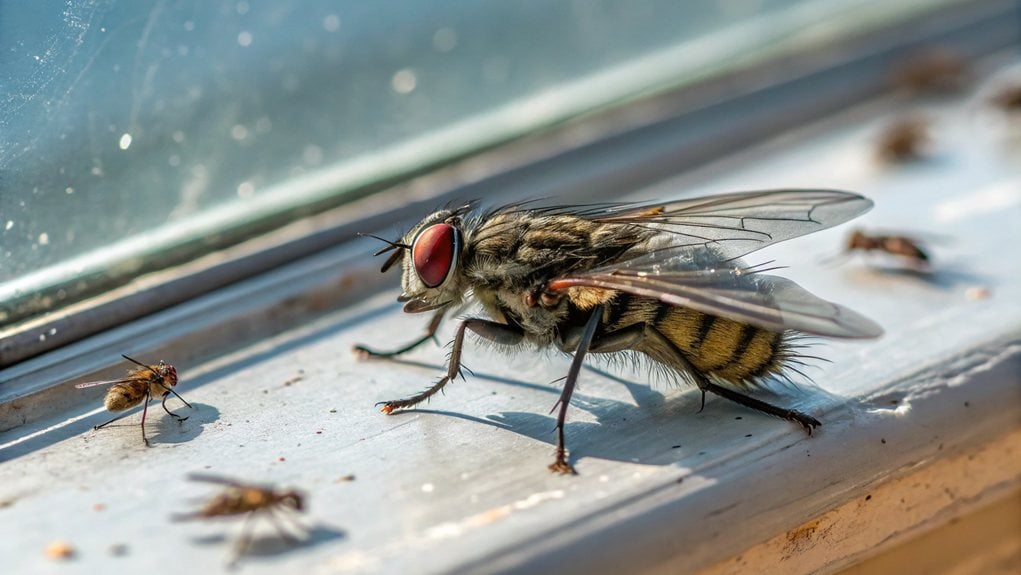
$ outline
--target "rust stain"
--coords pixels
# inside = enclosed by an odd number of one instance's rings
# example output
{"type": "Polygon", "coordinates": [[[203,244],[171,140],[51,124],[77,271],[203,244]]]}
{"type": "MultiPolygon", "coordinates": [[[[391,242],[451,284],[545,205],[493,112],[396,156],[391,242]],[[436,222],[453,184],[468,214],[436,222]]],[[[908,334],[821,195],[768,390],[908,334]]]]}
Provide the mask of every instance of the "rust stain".
{"type": "Polygon", "coordinates": [[[820,525],[820,520],[817,519],[804,524],[794,529],[787,532],[786,538],[787,540],[784,546],[784,560],[809,548],[813,543],[813,538],[820,525]]]}

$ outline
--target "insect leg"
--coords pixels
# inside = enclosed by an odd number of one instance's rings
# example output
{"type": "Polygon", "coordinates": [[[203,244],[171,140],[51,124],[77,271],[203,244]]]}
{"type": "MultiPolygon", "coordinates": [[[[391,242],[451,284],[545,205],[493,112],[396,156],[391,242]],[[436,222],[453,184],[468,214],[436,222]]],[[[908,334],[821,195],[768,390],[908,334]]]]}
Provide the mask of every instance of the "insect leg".
{"type": "Polygon", "coordinates": [[[353,346],[353,352],[360,357],[367,358],[380,358],[397,356],[412,350],[430,340],[436,340],[435,335],[441,323],[446,312],[446,308],[440,308],[434,315],[427,326],[425,334],[418,339],[404,346],[394,350],[388,351],[381,351],[375,350],[360,344],[353,346]]]}
{"type": "Polygon", "coordinates": [[[678,363],[694,378],[696,383],[703,394],[703,407],[705,392],[710,392],[740,404],[776,417],[800,424],[810,436],[814,427],[821,426],[821,422],[807,414],[799,411],[776,406],[711,382],[705,375],[694,367],[673,343],[654,327],[650,325],[645,328],[646,337],[654,339],[665,349],[670,350],[678,363]]]}
{"type": "Polygon", "coordinates": [[[192,405],[185,400],[175,391],[173,389],[167,388],[167,390],[181,401],[185,406],[189,408],[194,409],[192,405]]]}
{"type": "Polygon", "coordinates": [[[548,467],[551,471],[563,474],[576,474],[574,468],[567,462],[564,432],[567,411],[584,358],[593,340],[596,330],[600,324],[603,312],[602,308],[595,308],[587,321],[574,353],[574,357],[570,366],[561,395],[551,411],[559,409],[557,420],[557,445],[555,462],[548,467]]]}
{"type": "Polygon", "coordinates": [[[143,410],[141,422],[141,429],[143,441],[148,448],[150,445],[146,436],[144,427],[147,413],[147,408],[149,403],[151,399],[150,391],[147,385],[146,392],[143,404],[143,410]]]}
{"type": "Polygon", "coordinates": [[[128,413],[124,413],[113,418],[101,424],[94,426],[93,429],[96,430],[104,427],[125,417],[132,414],[129,411],[128,413]]]}
{"type": "Polygon", "coordinates": [[[275,513],[273,508],[265,508],[265,514],[273,525],[281,537],[290,544],[295,545],[302,543],[300,539],[291,534],[288,530],[284,528],[280,520],[275,513]]]}
{"type": "Polygon", "coordinates": [[[272,507],[267,509],[275,518],[291,525],[297,533],[301,533],[303,537],[308,537],[309,528],[302,524],[291,510],[283,507],[272,507]]]}
{"type": "Polygon", "coordinates": [[[593,340],[588,351],[591,353],[610,353],[632,349],[639,344],[645,335],[645,324],[633,324],[633,325],[613,331],[609,333],[603,334],[598,338],[593,340]]]}
{"type": "MultiPolygon", "coordinates": [[[[611,353],[635,348],[645,337],[644,324],[633,324],[633,325],[600,335],[592,341],[588,349],[588,353],[611,353]]],[[[560,350],[566,353],[573,353],[577,348],[584,331],[584,326],[580,329],[573,328],[562,334],[561,339],[556,343],[560,350]]]]}
{"type": "Polygon", "coordinates": [[[774,416],[798,423],[811,435],[814,427],[821,426],[821,422],[805,413],[799,411],[779,407],[716,384],[708,382],[705,389],[730,400],[774,416]]]}
{"type": "Polygon", "coordinates": [[[482,337],[504,345],[513,345],[519,343],[524,337],[524,331],[519,327],[477,318],[469,318],[461,322],[455,334],[448,363],[447,374],[431,387],[412,397],[404,399],[381,402],[376,405],[383,405],[382,412],[389,414],[394,411],[410,407],[427,399],[442,389],[445,385],[458,376],[464,377],[461,371],[461,356],[466,328],[470,329],[482,337]]]}
{"type": "Polygon", "coordinates": [[[164,410],[171,416],[175,418],[180,422],[187,420],[189,416],[180,416],[170,411],[166,406],[166,402],[170,395],[172,394],[185,404],[187,407],[191,408],[193,407],[178,394],[171,389],[164,387],[166,391],[163,395],[161,404],[164,410]]]}
{"type": "Polygon", "coordinates": [[[252,540],[251,528],[254,522],[255,512],[253,511],[248,514],[243,523],[238,537],[232,550],[231,558],[228,564],[233,565],[247,550],[252,540]]]}

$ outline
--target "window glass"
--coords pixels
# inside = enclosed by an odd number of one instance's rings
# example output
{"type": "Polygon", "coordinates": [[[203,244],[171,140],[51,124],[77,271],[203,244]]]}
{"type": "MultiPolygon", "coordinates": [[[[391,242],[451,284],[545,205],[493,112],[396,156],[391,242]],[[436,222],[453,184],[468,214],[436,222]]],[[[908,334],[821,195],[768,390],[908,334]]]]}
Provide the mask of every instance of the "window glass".
{"type": "Polygon", "coordinates": [[[672,0],[586,1],[419,0],[329,1],[324,0],[212,1],[17,0],[0,4],[0,326],[70,302],[145,272],[178,262],[239,239],[230,233],[256,221],[271,226],[314,208],[333,206],[375,182],[385,181],[637,95],[696,79],[722,66],[758,57],[799,37],[817,40],[869,18],[932,2],[901,0],[737,0],[682,2],[672,0]]]}

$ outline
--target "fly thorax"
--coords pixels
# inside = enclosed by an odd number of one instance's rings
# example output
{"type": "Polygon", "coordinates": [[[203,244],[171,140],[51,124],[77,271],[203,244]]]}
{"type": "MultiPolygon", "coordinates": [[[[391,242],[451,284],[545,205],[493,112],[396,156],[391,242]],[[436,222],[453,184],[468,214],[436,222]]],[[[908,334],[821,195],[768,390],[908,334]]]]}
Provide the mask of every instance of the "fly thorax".
{"type": "Polygon", "coordinates": [[[168,386],[164,383],[158,380],[154,380],[149,383],[149,393],[151,397],[156,398],[162,398],[165,394],[169,393],[168,386]]]}

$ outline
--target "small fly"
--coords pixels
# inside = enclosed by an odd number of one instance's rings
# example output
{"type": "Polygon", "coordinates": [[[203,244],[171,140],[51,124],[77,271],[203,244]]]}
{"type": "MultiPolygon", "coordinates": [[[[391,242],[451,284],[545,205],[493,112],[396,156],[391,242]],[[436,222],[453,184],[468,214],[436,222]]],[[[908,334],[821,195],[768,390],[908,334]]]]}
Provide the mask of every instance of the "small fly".
{"type": "Polygon", "coordinates": [[[798,369],[798,339],[805,334],[841,338],[873,338],[883,333],[878,325],[853,311],[814,296],[790,280],[766,274],[766,268],[745,266],[739,258],[766,246],[840,224],[868,210],[873,202],[857,194],[827,190],[779,190],[748,192],[657,203],[541,207],[527,202],[484,211],[471,204],[435,212],[376,255],[392,251],[382,270],[403,263],[401,302],[408,313],[433,312],[423,337],[390,352],[356,345],[355,352],[367,357],[392,357],[409,351],[433,338],[443,319],[472,303],[479,303],[487,316],[462,319],[456,330],[445,375],[432,386],[411,397],[382,402],[382,411],[388,414],[417,405],[433,396],[461,373],[461,361],[466,331],[505,346],[554,347],[574,356],[559,398],[552,410],[557,412],[557,444],[552,472],[575,473],[567,458],[563,427],[585,355],[637,352],[702,390],[703,406],[706,392],[799,424],[809,433],[822,423],[807,413],[770,404],[744,393],[798,369]]]}
{"type": "Polygon", "coordinates": [[[920,271],[930,271],[930,257],[927,250],[923,248],[920,240],[904,235],[871,234],[859,229],[852,231],[845,244],[845,255],[855,251],[866,252],[875,251],[898,257],[908,262],[916,269],[920,271]]]}
{"type": "MultiPolygon", "coordinates": [[[[168,414],[181,422],[187,419],[172,412],[166,407],[166,402],[170,395],[174,395],[189,408],[193,407],[172,389],[178,382],[178,376],[175,367],[162,361],[155,365],[147,365],[122,354],[125,359],[141,367],[129,371],[127,377],[121,379],[86,382],[74,386],[79,389],[104,385],[111,385],[105,396],[104,403],[107,410],[113,412],[123,411],[136,406],[141,403],[143,407],[141,426],[142,438],[145,445],[150,446],[144,430],[148,404],[154,396],[162,398],[161,406],[168,414]]],[[[99,429],[127,416],[123,414],[93,428],[99,429]]]]}
{"type": "Polygon", "coordinates": [[[305,535],[305,528],[290,517],[289,512],[302,512],[305,507],[305,494],[295,490],[282,490],[270,485],[256,485],[218,476],[206,474],[192,474],[188,476],[190,480],[218,484],[224,486],[224,491],[206,502],[201,509],[191,513],[174,515],[174,520],[206,519],[244,515],[246,517],[233,550],[231,562],[244,554],[251,542],[251,529],[254,517],[263,516],[270,520],[281,537],[289,543],[295,544],[300,541],[289,533],[280,522],[279,517],[288,517],[305,535]]]}
{"type": "Polygon", "coordinates": [[[919,116],[907,116],[897,120],[885,128],[878,139],[876,152],[879,159],[886,162],[897,163],[904,163],[920,159],[924,156],[926,146],[930,143],[929,122],[926,118],[919,116]]]}
{"type": "Polygon", "coordinates": [[[1021,83],[1005,86],[998,90],[994,96],[989,100],[992,104],[1001,110],[1008,113],[1016,113],[1021,112],[1021,83]]]}

